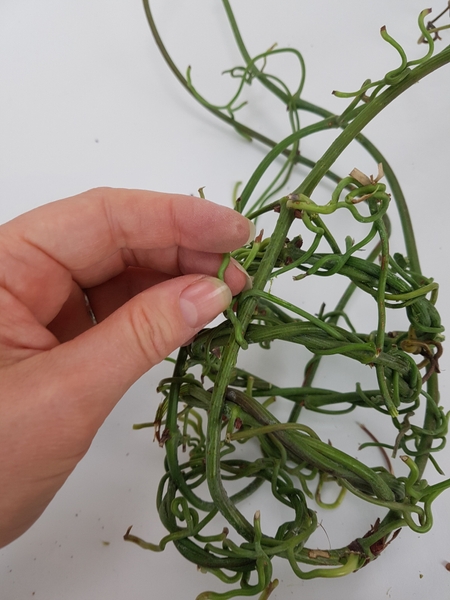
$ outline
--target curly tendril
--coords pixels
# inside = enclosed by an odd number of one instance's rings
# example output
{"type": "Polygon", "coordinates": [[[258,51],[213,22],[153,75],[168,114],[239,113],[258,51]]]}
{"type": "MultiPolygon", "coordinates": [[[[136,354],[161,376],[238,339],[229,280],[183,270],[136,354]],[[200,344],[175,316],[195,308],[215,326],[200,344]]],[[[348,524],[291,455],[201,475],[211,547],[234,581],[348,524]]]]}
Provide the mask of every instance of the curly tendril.
{"type": "Polygon", "coordinates": [[[247,51],[229,1],[221,0],[244,63],[226,72],[238,85],[229,102],[211,104],[193,85],[190,67],[185,77],[171,60],[156,27],[148,0],[143,3],[155,39],[168,65],[191,96],[241,135],[270,147],[239,193],[235,187],[234,208],[255,220],[264,214],[275,219],[272,233],[224,256],[218,275],[221,279],[231,256],[253,277],[253,288],[234,298],[221,323],[201,331],[189,345],[179,350],[172,375],[162,380],[158,388],[163,397],[154,421],[135,428],[154,427],[156,439],[165,451],[164,474],[157,493],[158,514],[168,533],[157,543],[146,542],[128,530],[124,538],[146,549],[161,551],[170,543],[203,572],[211,573],[232,587],[228,592],[203,592],[196,600],[225,600],[239,596],[255,596],[266,600],[279,583],[273,576],[272,558],[284,559],[300,579],[345,576],[372,561],[393,541],[403,526],[424,534],[433,526],[432,502],[450,486],[449,478],[430,486],[423,475],[428,462],[442,475],[436,456],[445,446],[449,417],[439,404],[438,377],[444,330],[437,307],[438,284],[422,273],[406,201],[393,170],[383,154],[360,132],[382,109],[417,82],[450,61],[450,46],[435,55],[435,42],[443,28],[424,23],[430,10],[421,11],[417,24],[427,49],[423,57],[410,61],[401,45],[382,27],[380,37],[398,53],[399,64],[374,83],[367,78],[357,92],[335,94],[351,101],[337,116],[303,99],[305,64],[297,49],[272,47],[252,58],[247,51]],[[359,447],[377,446],[386,466],[369,466],[325,440],[307,423],[310,411],[334,420],[357,409],[378,414],[386,423],[384,439],[377,440],[366,428],[370,440],[359,447]],[[339,506],[349,494],[380,509],[381,516],[369,530],[340,548],[316,548],[310,538],[318,528],[317,506],[330,510],[339,506]],[[284,342],[295,357],[299,346],[310,355],[292,387],[270,381],[267,373],[250,372],[239,364],[240,353],[256,344],[268,351],[269,361],[274,342],[284,342]],[[237,113],[244,116],[248,86],[258,84],[280,100],[289,117],[290,134],[275,141],[237,120],[237,113]],[[313,285],[318,277],[345,279],[349,285],[333,310],[306,311],[302,306],[273,294],[268,284],[287,275],[297,287],[313,285]],[[320,362],[337,355],[350,364],[363,364],[372,374],[372,383],[367,387],[355,380],[343,391],[314,383],[320,362]],[[287,515],[271,536],[263,530],[264,515],[257,511],[249,521],[240,509],[240,504],[262,488],[285,507],[287,515]],[[355,168],[345,178],[332,171],[334,163],[352,141],[362,145],[378,166],[378,176],[368,176],[355,168]],[[341,131],[317,162],[300,154],[300,142],[306,137],[332,128],[341,131]],[[368,299],[375,328],[367,333],[356,328],[346,309],[350,298],[357,292],[368,299]],[[273,55],[282,58],[293,54],[301,68],[294,92],[271,69],[273,55]],[[389,213],[394,205],[398,208],[406,249],[405,255],[391,254],[389,213]],[[344,210],[358,234],[341,239],[331,215],[344,210]],[[388,315],[393,311],[403,312],[405,325],[394,331],[387,330],[388,315]],[[317,201],[316,189],[326,178],[334,184],[325,203],[317,201]],[[272,406],[275,401],[288,407],[289,417],[278,419],[272,406]],[[301,127],[302,110],[319,117],[314,123],[301,127]],[[399,465],[386,456],[400,457],[405,475],[394,474],[399,465]],[[278,163],[278,172],[264,185],[266,172],[278,163]],[[300,182],[296,187],[289,182],[297,175],[300,182]],[[329,487],[331,502],[323,500],[329,487]],[[289,233],[295,220],[296,234],[289,233]]]}

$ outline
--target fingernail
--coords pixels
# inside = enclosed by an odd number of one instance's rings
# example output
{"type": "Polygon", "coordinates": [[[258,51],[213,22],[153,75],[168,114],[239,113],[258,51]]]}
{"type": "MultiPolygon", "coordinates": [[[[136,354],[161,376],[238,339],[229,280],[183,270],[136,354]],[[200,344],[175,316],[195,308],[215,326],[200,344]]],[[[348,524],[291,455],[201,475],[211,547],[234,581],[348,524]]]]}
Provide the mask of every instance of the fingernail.
{"type": "Polygon", "coordinates": [[[218,279],[210,277],[204,277],[188,286],[180,295],[180,310],[187,325],[195,329],[202,327],[211,321],[218,315],[225,310],[232,300],[232,296],[230,290],[226,284],[218,279]]]}
{"type": "Polygon", "coordinates": [[[238,261],[233,258],[231,258],[231,262],[238,270],[244,274],[246,278],[246,282],[243,289],[241,290],[244,292],[249,290],[252,289],[253,284],[253,280],[244,268],[238,261]]]}
{"type": "Polygon", "coordinates": [[[250,231],[249,237],[245,245],[249,244],[251,242],[255,239],[256,233],[256,226],[251,220],[247,220],[249,221],[249,225],[250,231]]]}

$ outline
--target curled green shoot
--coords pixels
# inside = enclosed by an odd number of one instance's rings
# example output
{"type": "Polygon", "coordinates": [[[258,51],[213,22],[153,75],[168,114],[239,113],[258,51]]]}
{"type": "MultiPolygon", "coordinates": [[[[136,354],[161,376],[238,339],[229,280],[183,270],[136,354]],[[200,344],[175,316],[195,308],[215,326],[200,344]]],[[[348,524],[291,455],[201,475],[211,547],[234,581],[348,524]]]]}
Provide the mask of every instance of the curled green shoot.
{"type": "Polygon", "coordinates": [[[272,558],[286,559],[295,574],[302,579],[345,576],[375,559],[405,526],[421,534],[433,525],[432,504],[450,485],[450,479],[430,486],[423,476],[428,461],[440,471],[435,455],[445,446],[449,418],[440,406],[437,380],[444,331],[437,308],[438,284],[422,274],[406,202],[390,163],[361,132],[380,111],[417,82],[450,61],[450,46],[434,55],[437,30],[425,24],[428,9],[419,14],[419,30],[427,48],[422,58],[409,60],[401,44],[382,27],[381,36],[398,54],[399,64],[378,81],[365,80],[359,91],[338,95],[351,100],[338,116],[302,99],[305,69],[300,52],[274,46],[252,58],[246,48],[228,0],[221,0],[244,64],[228,71],[238,86],[228,103],[212,104],[193,86],[190,68],[184,77],[171,60],[154,23],[148,0],[144,0],[147,17],[158,45],[173,72],[194,99],[241,134],[270,148],[233,202],[236,209],[254,219],[272,213],[275,222],[271,234],[224,256],[218,275],[222,280],[231,255],[253,276],[253,288],[234,298],[222,323],[199,333],[189,346],[180,349],[172,377],[161,382],[160,391],[165,396],[154,422],[158,440],[166,450],[165,471],[157,496],[158,512],[168,533],[159,544],[149,544],[127,532],[127,539],[151,550],[162,550],[169,542],[201,569],[236,587],[224,593],[204,592],[197,600],[224,600],[237,596],[256,596],[266,600],[279,582],[272,575],[272,558]],[[307,422],[309,411],[336,419],[357,409],[378,413],[394,436],[367,444],[401,453],[409,474],[396,477],[396,465],[373,467],[323,440],[307,422]],[[340,548],[308,548],[308,540],[318,528],[316,507],[337,509],[350,493],[363,503],[379,506],[382,515],[369,531],[340,548]],[[274,341],[286,343],[293,354],[300,345],[310,354],[301,377],[290,387],[274,383],[265,374],[249,372],[238,364],[241,351],[256,344],[270,352],[274,341]],[[243,90],[256,81],[280,100],[288,113],[290,134],[276,141],[238,121],[235,114],[245,115],[243,90]],[[303,290],[321,277],[347,278],[349,285],[334,309],[321,308],[316,314],[272,293],[268,284],[285,275],[303,290]],[[356,380],[344,392],[313,384],[321,358],[336,355],[366,366],[373,372],[373,384],[368,389],[356,380]],[[249,521],[238,506],[262,487],[290,511],[273,536],[264,533],[260,511],[249,521]],[[344,178],[331,171],[336,160],[353,141],[363,146],[379,166],[377,177],[367,176],[355,169],[344,178]],[[299,153],[301,139],[329,129],[342,130],[319,160],[313,161],[299,153]],[[375,327],[367,333],[355,328],[346,306],[356,291],[369,299],[375,327]],[[282,57],[294,54],[300,66],[299,81],[293,92],[276,73],[269,72],[272,56],[282,57]],[[393,203],[399,209],[407,255],[391,254],[389,215],[393,203]],[[335,228],[332,216],[339,210],[358,228],[343,237],[335,228]],[[397,331],[387,331],[388,314],[393,310],[404,313],[407,324],[397,331]],[[335,183],[327,203],[317,203],[316,188],[327,178],[335,183]],[[275,401],[290,406],[289,418],[281,422],[272,412],[275,401]],[[332,502],[324,502],[321,492],[329,485],[338,490],[332,502]],[[301,111],[318,115],[318,121],[301,127],[301,111]],[[277,174],[263,185],[265,175],[282,158],[277,174]],[[210,529],[219,515],[227,521],[227,528],[210,529]],[[295,185],[298,163],[308,169],[295,185]],[[422,405],[426,408],[423,424],[416,419],[422,405]],[[293,238],[291,228],[295,220],[297,228],[293,238]],[[240,451],[252,445],[252,454],[240,451]]]}

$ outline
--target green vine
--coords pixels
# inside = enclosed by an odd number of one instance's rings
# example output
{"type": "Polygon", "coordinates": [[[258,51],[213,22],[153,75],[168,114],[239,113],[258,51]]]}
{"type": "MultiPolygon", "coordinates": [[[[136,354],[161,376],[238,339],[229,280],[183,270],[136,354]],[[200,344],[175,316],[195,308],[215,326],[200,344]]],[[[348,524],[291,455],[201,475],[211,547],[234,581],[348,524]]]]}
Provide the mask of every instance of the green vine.
{"type": "MultiPolygon", "coordinates": [[[[194,86],[191,68],[184,77],[169,56],[156,27],[148,0],[143,3],[153,36],[171,70],[196,101],[247,138],[259,141],[270,148],[235,200],[235,208],[254,220],[267,212],[277,216],[271,236],[258,236],[254,242],[231,253],[253,278],[253,288],[234,298],[223,323],[200,332],[188,347],[180,348],[172,376],[162,381],[158,389],[164,398],[153,422],[135,427],[153,426],[160,445],[165,447],[165,472],[157,496],[158,514],[169,533],[156,545],[127,532],[124,538],[148,549],[160,552],[171,541],[183,556],[205,571],[236,587],[224,593],[204,592],[197,600],[223,600],[237,596],[259,595],[260,600],[267,599],[279,582],[272,577],[272,557],[285,558],[296,575],[303,579],[344,576],[374,561],[404,526],[423,534],[433,526],[432,505],[437,496],[450,487],[450,479],[430,486],[423,476],[428,461],[441,473],[435,454],[444,448],[449,420],[439,403],[438,376],[444,329],[436,306],[438,284],[422,274],[411,222],[404,195],[389,162],[361,132],[389,103],[431,73],[450,62],[450,45],[435,55],[435,41],[447,26],[435,27],[435,21],[424,23],[431,10],[422,10],[418,20],[420,40],[428,46],[422,58],[410,61],[401,45],[382,27],[380,37],[398,53],[399,64],[378,81],[366,80],[356,92],[334,94],[351,102],[338,116],[302,99],[306,67],[299,51],[273,46],[252,58],[244,45],[229,0],[221,0],[244,64],[226,71],[238,84],[230,101],[214,106],[194,86]],[[309,411],[336,417],[357,408],[376,410],[397,432],[394,440],[366,442],[382,450],[388,466],[370,467],[320,438],[304,419],[309,411]],[[348,493],[383,510],[382,515],[367,532],[340,549],[313,549],[306,544],[318,526],[314,504],[329,509],[338,507],[348,493]],[[255,343],[268,350],[276,339],[304,347],[311,355],[298,386],[282,387],[238,366],[239,353],[255,343]],[[346,278],[349,285],[334,310],[315,315],[265,289],[269,282],[288,273],[297,281],[322,277],[346,278]],[[252,82],[259,82],[287,108],[291,134],[277,142],[237,121],[236,114],[246,103],[241,94],[252,82]],[[336,354],[370,367],[375,374],[373,388],[364,390],[358,382],[346,393],[313,385],[321,358],[336,354]],[[275,535],[269,536],[263,530],[264,515],[257,511],[251,523],[237,506],[262,486],[291,511],[291,519],[280,524],[275,535]],[[356,169],[343,179],[331,170],[337,158],[353,142],[359,143],[378,164],[378,176],[368,176],[356,169]],[[357,290],[373,300],[377,326],[367,334],[356,330],[346,312],[347,302],[357,290]],[[302,138],[332,128],[341,131],[319,160],[313,161],[299,153],[302,138]],[[294,55],[301,69],[294,92],[269,69],[272,56],[294,55]],[[344,249],[327,223],[329,216],[343,208],[358,226],[359,240],[347,235],[344,249]],[[389,212],[392,198],[398,207],[407,253],[391,255],[389,212]],[[403,311],[409,323],[404,331],[386,331],[387,313],[392,310],[403,311]],[[325,205],[316,201],[314,193],[325,177],[336,185],[325,205]],[[292,408],[288,420],[278,420],[270,409],[274,398],[282,399],[292,408]],[[385,448],[400,456],[409,474],[395,477],[385,448]],[[302,181],[287,194],[281,193],[295,176],[298,163],[309,169],[302,181]],[[259,197],[255,190],[273,164],[282,165],[259,197]],[[260,456],[250,459],[236,447],[257,442],[260,456]],[[306,235],[288,238],[293,220],[300,220],[306,235]],[[301,127],[301,110],[318,115],[316,123],[301,127]],[[338,486],[334,502],[321,499],[324,487],[338,486]],[[229,526],[215,533],[211,529],[220,515],[229,526]],[[417,423],[416,414],[422,405],[426,408],[423,423],[417,423]],[[229,494],[229,482],[240,483],[239,491],[229,494]],[[243,542],[232,541],[237,533],[243,542]]],[[[231,255],[225,255],[218,277],[222,278],[231,255]]]]}

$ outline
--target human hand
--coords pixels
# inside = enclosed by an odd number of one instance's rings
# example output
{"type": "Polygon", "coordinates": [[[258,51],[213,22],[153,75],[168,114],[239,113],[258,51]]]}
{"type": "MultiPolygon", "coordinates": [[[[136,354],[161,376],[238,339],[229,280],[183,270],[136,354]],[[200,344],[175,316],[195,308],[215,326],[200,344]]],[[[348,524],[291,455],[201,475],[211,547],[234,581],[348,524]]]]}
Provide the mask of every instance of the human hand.
{"type": "Polygon", "coordinates": [[[198,198],[131,190],[99,189],[37,208],[0,227],[0,490],[0,547],[20,536],[37,519],[87,450],[100,425],[128,388],[144,373],[189,339],[228,306],[232,297],[245,287],[249,277],[232,261],[225,273],[226,284],[215,278],[222,259],[221,253],[230,251],[248,242],[254,233],[252,223],[236,212],[198,198]],[[99,324],[94,327],[85,302],[85,292],[99,324]]]}

